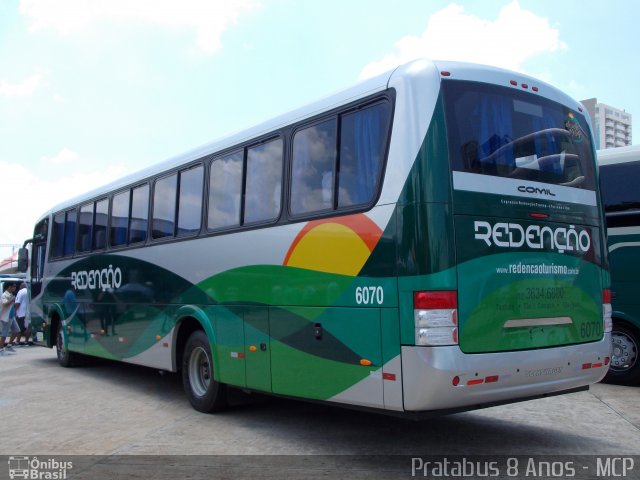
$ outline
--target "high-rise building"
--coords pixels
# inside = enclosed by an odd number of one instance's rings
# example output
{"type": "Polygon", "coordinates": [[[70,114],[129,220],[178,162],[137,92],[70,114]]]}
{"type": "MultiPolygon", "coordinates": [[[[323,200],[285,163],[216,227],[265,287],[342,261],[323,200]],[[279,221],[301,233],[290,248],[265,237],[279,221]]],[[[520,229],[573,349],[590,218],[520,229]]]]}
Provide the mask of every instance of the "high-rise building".
{"type": "Polygon", "coordinates": [[[596,149],[601,149],[619,147],[632,145],[632,114],[602,103],[598,103],[596,97],[581,101],[591,118],[595,139],[596,149]]]}

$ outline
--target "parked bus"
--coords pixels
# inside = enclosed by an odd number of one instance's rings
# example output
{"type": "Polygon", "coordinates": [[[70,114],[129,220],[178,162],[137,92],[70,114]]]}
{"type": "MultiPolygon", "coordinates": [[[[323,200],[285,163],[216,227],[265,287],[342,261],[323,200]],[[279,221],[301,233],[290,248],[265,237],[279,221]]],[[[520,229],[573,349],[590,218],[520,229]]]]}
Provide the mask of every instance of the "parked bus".
{"type": "Polygon", "coordinates": [[[606,375],[610,351],[609,283],[591,130],[580,104],[551,86],[521,74],[479,65],[419,60],[336,95],[246,131],[212,143],[54,207],[36,223],[32,245],[32,318],[43,327],[43,345],[56,347],[60,365],[70,366],[85,354],[181,373],[187,396],[195,409],[207,412],[225,407],[229,388],[394,412],[417,417],[437,412],[452,412],[586,389],[606,375]]]}
{"type": "Polygon", "coordinates": [[[638,357],[640,344],[640,280],[637,275],[640,270],[640,191],[638,185],[640,178],[640,146],[631,146],[597,151],[600,177],[600,183],[607,227],[610,266],[613,316],[612,349],[610,369],[606,377],[606,382],[632,385],[640,383],[640,362],[638,357]]]}

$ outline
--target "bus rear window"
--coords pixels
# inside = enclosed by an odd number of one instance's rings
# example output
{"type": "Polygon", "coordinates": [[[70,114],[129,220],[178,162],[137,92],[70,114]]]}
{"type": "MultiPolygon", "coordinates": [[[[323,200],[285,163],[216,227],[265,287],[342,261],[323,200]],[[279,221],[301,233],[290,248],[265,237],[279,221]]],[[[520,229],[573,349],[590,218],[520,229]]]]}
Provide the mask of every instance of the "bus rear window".
{"type": "Polygon", "coordinates": [[[453,169],[457,171],[512,178],[595,190],[595,176],[591,141],[588,128],[582,116],[562,105],[537,95],[509,88],[474,82],[449,80],[443,82],[444,97],[453,169]]]}

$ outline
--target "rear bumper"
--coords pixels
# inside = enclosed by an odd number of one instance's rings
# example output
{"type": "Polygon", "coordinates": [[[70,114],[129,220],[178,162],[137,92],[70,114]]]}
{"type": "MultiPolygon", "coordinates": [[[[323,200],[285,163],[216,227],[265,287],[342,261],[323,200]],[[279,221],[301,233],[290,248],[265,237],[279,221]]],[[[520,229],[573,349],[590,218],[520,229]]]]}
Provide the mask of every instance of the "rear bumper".
{"type": "Polygon", "coordinates": [[[402,358],[404,405],[405,411],[423,411],[443,409],[473,408],[480,405],[505,402],[583,387],[601,381],[609,367],[604,365],[605,357],[610,357],[611,335],[606,333],[600,341],[576,345],[534,350],[485,354],[464,354],[458,346],[444,347],[424,347],[402,346],[402,358]],[[454,376],[459,378],[459,384],[454,386],[454,376]]]}

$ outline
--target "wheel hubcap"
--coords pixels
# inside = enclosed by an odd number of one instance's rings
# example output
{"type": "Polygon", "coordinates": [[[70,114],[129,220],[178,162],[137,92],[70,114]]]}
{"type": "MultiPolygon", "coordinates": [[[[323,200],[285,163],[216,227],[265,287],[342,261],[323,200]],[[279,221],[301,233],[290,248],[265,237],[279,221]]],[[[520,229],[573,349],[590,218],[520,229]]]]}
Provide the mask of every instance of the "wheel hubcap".
{"type": "Polygon", "coordinates": [[[637,361],[638,357],[638,348],[633,338],[626,333],[621,331],[614,331],[612,335],[612,348],[611,369],[618,371],[626,371],[633,367],[637,361]]]}
{"type": "Polygon", "coordinates": [[[211,381],[211,365],[209,357],[206,351],[201,347],[196,347],[191,353],[189,361],[189,380],[193,393],[200,397],[204,396],[208,391],[211,381]]]}

